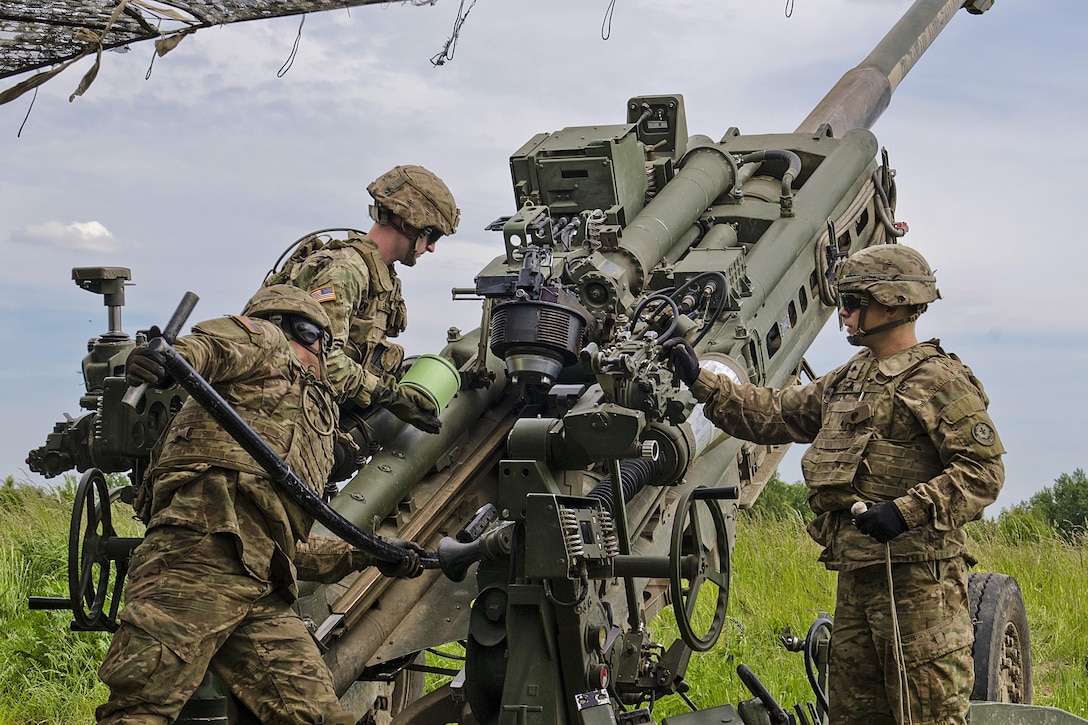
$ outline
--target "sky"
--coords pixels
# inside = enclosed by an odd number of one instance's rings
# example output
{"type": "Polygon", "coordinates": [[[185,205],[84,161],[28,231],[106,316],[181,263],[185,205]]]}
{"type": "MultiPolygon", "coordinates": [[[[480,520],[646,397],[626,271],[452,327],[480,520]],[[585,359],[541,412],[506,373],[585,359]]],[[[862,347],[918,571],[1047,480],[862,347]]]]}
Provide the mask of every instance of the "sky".
{"type": "MultiPolygon", "coordinates": [[[[488,223],[515,210],[508,158],[535,134],[574,126],[623,123],[627,98],[643,94],[683,93],[690,133],[719,138],[734,125],[744,133],[792,132],[843,73],[861,61],[911,4],[905,0],[615,0],[465,0],[469,12],[450,61],[433,66],[457,19],[458,2],[441,0],[432,6],[367,6],[306,16],[291,68],[280,74],[300,31],[297,17],[202,29],[152,65],[152,44],[134,44],[128,53],[106,53],[97,79],[84,96],[68,101],[90,61],[69,70],[0,110],[0,334],[8,351],[0,364],[0,475],[45,484],[23,461],[66,414],[77,415],[86,342],[108,329],[102,299],[73,285],[71,267],[109,264],[133,270],[122,325],[127,332],[165,322],[186,290],[201,296],[190,322],[239,311],[282,251],[309,231],[331,227],[368,227],[366,184],[397,163],[423,164],[448,182],[463,214],[459,231],[403,276],[410,326],[401,339],[410,354],[440,351],[451,325],[467,331],[479,326],[479,303],[451,300],[451,287],[472,287],[474,277],[503,247],[501,233],[484,231],[488,223]]],[[[937,337],[976,372],[991,398],[990,411],[1006,450],[1006,487],[990,513],[1025,500],[1061,475],[1088,466],[1084,440],[1088,397],[1081,375],[1088,366],[1084,232],[1076,214],[1088,153],[1080,135],[1088,100],[1087,3],[1052,0],[999,0],[981,17],[959,12],[901,84],[874,132],[898,173],[898,217],[911,227],[904,240],[930,259],[943,296],[918,323],[920,338],[937,337]]],[[[832,320],[806,356],[818,374],[842,363],[854,352],[832,320]]],[[[779,469],[785,481],[801,480],[797,446],[779,469]]]]}

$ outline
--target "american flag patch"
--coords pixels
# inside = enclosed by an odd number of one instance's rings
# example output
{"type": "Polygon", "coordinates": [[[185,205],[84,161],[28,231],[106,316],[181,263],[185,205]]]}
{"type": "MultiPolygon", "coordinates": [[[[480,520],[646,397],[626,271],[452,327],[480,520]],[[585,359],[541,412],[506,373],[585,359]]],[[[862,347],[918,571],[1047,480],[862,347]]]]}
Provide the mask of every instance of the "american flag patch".
{"type": "Polygon", "coordinates": [[[325,286],[313,290],[309,293],[317,302],[322,303],[336,300],[335,289],[331,286],[325,286]]]}

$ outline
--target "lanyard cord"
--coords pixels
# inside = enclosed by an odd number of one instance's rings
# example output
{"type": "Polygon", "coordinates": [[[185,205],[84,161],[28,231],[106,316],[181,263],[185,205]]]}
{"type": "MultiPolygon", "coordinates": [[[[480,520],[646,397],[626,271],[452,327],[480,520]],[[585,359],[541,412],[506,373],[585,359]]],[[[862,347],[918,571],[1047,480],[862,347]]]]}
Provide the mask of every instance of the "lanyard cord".
{"type": "Polygon", "coordinates": [[[886,567],[891,615],[893,643],[893,656],[895,663],[898,682],[899,698],[899,723],[913,723],[907,684],[907,674],[900,627],[898,621],[893,582],[890,543],[885,543],[886,567]],[[906,716],[904,720],[904,707],[906,716]]]}

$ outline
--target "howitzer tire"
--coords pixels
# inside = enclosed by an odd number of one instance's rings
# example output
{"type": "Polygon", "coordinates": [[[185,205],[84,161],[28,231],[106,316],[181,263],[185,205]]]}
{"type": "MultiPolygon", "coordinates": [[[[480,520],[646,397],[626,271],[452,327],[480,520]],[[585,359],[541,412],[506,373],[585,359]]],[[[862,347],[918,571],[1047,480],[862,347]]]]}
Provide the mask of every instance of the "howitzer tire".
{"type": "Polygon", "coordinates": [[[728,535],[723,514],[717,500],[696,498],[697,487],[688,492],[681,500],[676,510],[672,533],[670,555],[670,595],[679,632],[685,643],[695,651],[706,652],[716,643],[724,625],[729,593],[730,559],[728,535]],[[713,612],[706,624],[705,609],[707,602],[699,606],[699,593],[708,581],[716,586],[713,612]],[[704,506],[713,525],[712,537],[708,540],[703,531],[706,520],[699,514],[700,503],[704,506]],[[701,635],[695,628],[696,618],[705,630],[701,635]]]}
{"type": "Polygon", "coordinates": [[[120,491],[109,492],[104,473],[93,467],[83,474],[76,491],[70,527],[68,572],[70,601],[73,613],[73,629],[84,631],[96,630],[115,631],[118,627],[117,616],[121,601],[121,593],[127,570],[127,558],[123,560],[111,559],[107,547],[117,536],[112,524],[111,505],[120,491]]]}
{"type": "Polygon", "coordinates": [[[1027,616],[1020,588],[1014,578],[999,573],[971,572],[968,583],[968,598],[975,634],[973,653],[975,678],[971,699],[976,700],[1028,704],[1032,704],[1032,663],[1027,616]]]}

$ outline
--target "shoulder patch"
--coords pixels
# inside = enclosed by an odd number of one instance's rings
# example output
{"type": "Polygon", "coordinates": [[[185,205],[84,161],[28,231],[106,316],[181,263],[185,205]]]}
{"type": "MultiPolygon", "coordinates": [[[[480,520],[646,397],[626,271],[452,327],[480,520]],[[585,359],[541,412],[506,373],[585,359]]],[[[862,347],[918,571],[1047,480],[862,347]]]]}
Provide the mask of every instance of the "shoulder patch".
{"type": "Polygon", "coordinates": [[[310,291],[309,293],[317,302],[322,303],[336,300],[336,293],[334,288],[330,285],[328,286],[323,286],[310,291]]]}
{"type": "Polygon", "coordinates": [[[996,439],[996,435],[992,426],[985,422],[981,421],[976,423],[972,428],[972,435],[979,444],[985,446],[989,446],[993,445],[996,439]]]}
{"type": "Polygon", "coordinates": [[[245,329],[252,334],[263,334],[263,331],[257,323],[248,317],[235,315],[230,315],[229,317],[234,320],[245,329]]]}

